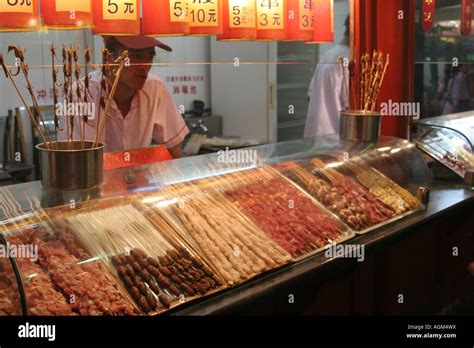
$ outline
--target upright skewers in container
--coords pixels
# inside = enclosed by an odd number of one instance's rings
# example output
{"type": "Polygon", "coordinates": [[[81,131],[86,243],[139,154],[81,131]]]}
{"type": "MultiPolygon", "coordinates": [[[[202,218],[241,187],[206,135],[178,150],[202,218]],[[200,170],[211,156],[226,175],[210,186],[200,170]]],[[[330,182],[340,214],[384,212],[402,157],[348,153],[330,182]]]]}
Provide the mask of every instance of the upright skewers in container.
{"type": "Polygon", "coordinates": [[[65,109],[62,113],[67,115],[66,126],[67,140],[59,141],[56,136],[52,141],[28,76],[28,66],[25,62],[25,52],[18,46],[10,45],[8,51],[13,51],[16,59],[16,68],[13,72],[5,63],[3,56],[0,52],[0,62],[7,78],[11,81],[24,106],[31,121],[43,142],[35,147],[40,151],[40,163],[42,171],[42,183],[45,188],[63,190],[76,190],[92,188],[101,184],[103,179],[103,153],[104,145],[100,143],[108,114],[121,74],[128,60],[128,51],[124,51],[113,63],[109,64],[110,54],[107,49],[103,50],[102,78],[101,85],[100,108],[104,108],[103,116],[97,120],[96,135],[94,140],[90,141],[85,139],[85,126],[90,115],[84,114],[84,104],[90,102],[96,102],[90,98],[88,67],[98,68],[90,62],[90,50],[86,49],[84,53],[85,63],[85,78],[81,80],[81,70],[79,62],[79,49],[71,47],[62,46],[63,83],[58,83],[58,73],[54,66],[57,57],[54,45],[50,48],[51,53],[54,106],[54,124],[56,132],[64,130],[60,128],[57,111],[58,101],[58,88],[63,88],[65,109]],[[24,77],[28,91],[30,95],[35,116],[19,87],[16,78],[21,73],[24,77]],[[78,124],[80,128],[80,140],[74,139],[74,127],[78,124]],[[71,116],[69,112],[71,106],[74,111],[71,116]],[[73,117],[80,117],[76,123],[73,117]]]}
{"type": "MultiPolygon", "coordinates": [[[[376,108],[378,97],[389,63],[389,55],[384,59],[384,53],[374,51],[372,57],[367,53],[362,55],[360,64],[359,89],[359,105],[352,105],[351,110],[344,110],[340,112],[340,121],[339,126],[341,139],[357,141],[376,142],[380,136],[381,122],[381,116],[379,112],[376,112],[376,108]]],[[[354,86],[351,82],[351,90],[354,86]]]]}

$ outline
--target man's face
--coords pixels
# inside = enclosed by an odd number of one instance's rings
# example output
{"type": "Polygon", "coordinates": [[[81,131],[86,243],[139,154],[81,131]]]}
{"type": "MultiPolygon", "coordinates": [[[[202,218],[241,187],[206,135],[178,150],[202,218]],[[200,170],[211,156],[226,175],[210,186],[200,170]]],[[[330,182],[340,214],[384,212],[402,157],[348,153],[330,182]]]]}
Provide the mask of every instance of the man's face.
{"type": "Polygon", "coordinates": [[[120,84],[121,84],[129,89],[136,90],[140,90],[143,88],[148,76],[153,60],[155,56],[155,48],[148,48],[141,50],[128,50],[128,55],[130,59],[130,66],[124,68],[121,75],[120,80],[120,84]]]}

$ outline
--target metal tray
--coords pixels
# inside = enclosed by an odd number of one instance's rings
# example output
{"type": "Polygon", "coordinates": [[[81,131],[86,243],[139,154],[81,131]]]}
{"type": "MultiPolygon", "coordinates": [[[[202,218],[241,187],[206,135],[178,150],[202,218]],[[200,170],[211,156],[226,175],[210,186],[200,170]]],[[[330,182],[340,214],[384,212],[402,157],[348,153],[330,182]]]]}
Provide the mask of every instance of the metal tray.
{"type": "MultiPolygon", "coordinates": [[[[341,218],[337,214],[333,212],[322,203],[315,197],[308,192],[303,188],[299,188],[308,195],[320,205],[324,207],[326,211],[329,211],[332,215],[337,217],[349,230],[353,231],[355,235],[363,235],[367,233],[372,232],[388,225],[406,217],[421,211],[426,210],[426,206],[420,202],[420,207],[416,209],[409,210],[402,214],[393,217],[389,219],[382,222],[359,231],[352,228],[341,218]]],[[[381,173],[373,168],[372,168],[377,174],[382,176],[387,177],[381,173]]],[[[354,179],[349,177],[351,180],[356,181],[357,184],[365,188],[362,184],[358,182],[354,179]]],[[[299,187],[299,183],[295,183],[289,178],[286,179],[289,180],[295,185],[299,187]]],[[[392,181],[391,179],[387,178],[388,180],[392,181]]]]}
{"type": "Polygon", "coordinates": [[[323,205],[311,195],[298,185],[294,182],[279,172],[273,167],[269,167],[276,175],[282,178],[301,192],[307,197],[320,209],[339,223],[342,229],[341,237],[337,239],[334,243],[329,243],[322,247],[316,249],[310,252],[297,257],[291,258],[295,263],[315,255],[325,250],[330,246],[338,245],[352,239],[356,236],[355,232],[343,221],[335,214],[323,205]]]}
{"type": "Polygon", "coordinates": [[[437,149],[436,149],[430,144],[417,140],[416,142],[416,146],[421,150],[428,155],[433,158],[445,167],[453,172],[460,177],[464,179],[464,173],[458,170],[451,166],[448,162],[444,161],[444,159],[437,149]]]}

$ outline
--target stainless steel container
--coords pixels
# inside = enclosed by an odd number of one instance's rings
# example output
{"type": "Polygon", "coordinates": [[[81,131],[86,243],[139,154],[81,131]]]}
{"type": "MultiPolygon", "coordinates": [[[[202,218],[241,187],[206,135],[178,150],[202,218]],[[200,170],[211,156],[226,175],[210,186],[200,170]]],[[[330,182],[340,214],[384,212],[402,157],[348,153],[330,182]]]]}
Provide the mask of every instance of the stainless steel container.
{"type": "Polygon", "coordinates": [[[44,187],[49,189],[64,190],[77,190],[93,188],[99,186],[103,181],[103,161],[104,145],[102,144],[93,149],[94,142],[88,141],[82,142],[78,141],[66,142],[68,141],[51,142],[50,149],[46,148],[45,144],[40,144],[35,147],[39,150],[39,159],[41,170],[41,180],[44,187]]]}
{"type": "Polygon", "coordinates": [[[345,111],[341,111],[339,123],[339,134],[341,139],[348,140],[368,142],[375,142],[379,139],[381,130],[381,114],[377,112],[364,111],[360,110],[349,110],[345,111]]]}

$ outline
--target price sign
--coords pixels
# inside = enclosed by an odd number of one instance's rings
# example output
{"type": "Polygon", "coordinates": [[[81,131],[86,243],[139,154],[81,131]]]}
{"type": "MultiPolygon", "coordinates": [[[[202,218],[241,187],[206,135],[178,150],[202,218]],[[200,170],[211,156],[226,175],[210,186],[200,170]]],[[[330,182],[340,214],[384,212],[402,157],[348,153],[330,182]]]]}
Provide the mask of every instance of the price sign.
{"type": "Polygon", "coordinates": [[[257,0],[257,28],[260,30],[275,29],[280,30],[284,29],[284,0],[257,0]]]}
{"type": "Polygon", "coordinates": [[[33,4],[35,0],[0,0],[0,12],[6,13],[10,12],[11,13],[33,13],[33,4]]]}
{"type": "Polygon", "coordinates": [[[255,1],[243,0],[229,0],[229,28],[255,28],[255,1]]]}
{"type": "Polygon", "coordinates": [[[313,31],[313,0],[299,0],[299,30],[313,31]]]}
{"type": "Polygon", "coordinates": [[[218,16],[218,0],[190,0],[190,10],[189,15],[190,25],[196,27],[201,27],[218,26],[219,21],[218,16]]]}
{"type": "Polygon", "coordinates": [[[72,11],[85,12],[90,13],[91,11],[91,0],[55,0],[56,7],[56,11],[61,12],[67,12],[72,11]]]}
{"type": "Polygon", "coordinates": [[[189,10],[188,5],[188,1],[186,0],[170,0],[170,22],[186,22],[189,20],[188,17],[188,12],[189,10]]]}
{"type": "Polygon", "coordinates": [[[103,0],[103,19],[108,20],[137,20],[139,15],[137,4],[137,0],[103,0]]]}

